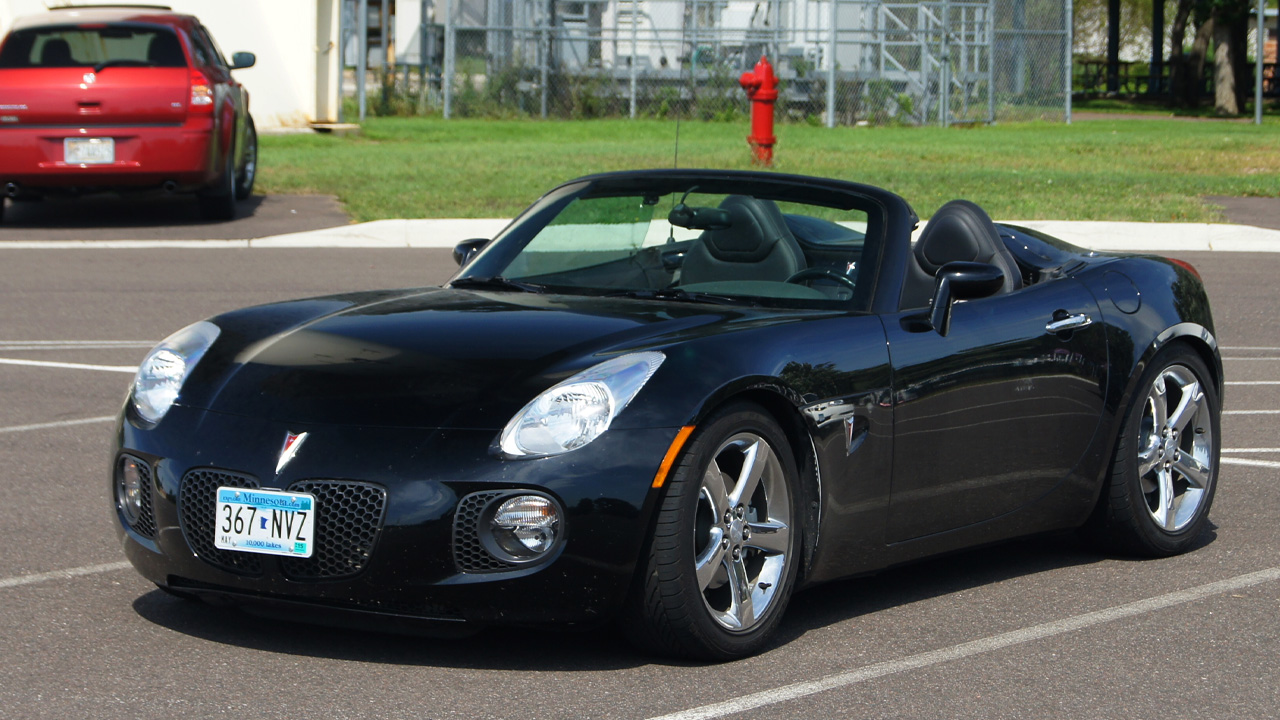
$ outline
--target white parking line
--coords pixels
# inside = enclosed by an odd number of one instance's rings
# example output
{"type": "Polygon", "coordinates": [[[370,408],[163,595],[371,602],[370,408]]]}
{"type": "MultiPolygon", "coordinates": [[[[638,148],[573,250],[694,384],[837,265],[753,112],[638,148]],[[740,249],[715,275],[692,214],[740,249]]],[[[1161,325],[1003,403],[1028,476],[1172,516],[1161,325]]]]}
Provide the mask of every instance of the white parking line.
{"type": "Polygon", "coordinates": [[[1230,386],[1251,386],[1274,385],[1280,385],[1280,381],[1229,381],[1224,384],[1230,386]]]}
{"type": "Polygon", "coordinates": [[[1222,412],[1223,415],[1267,415],[1280,414],[1280,410],[1231,410],[1222,412]]]}
{"type": "Polygon", "coordinates": [[[1029,627],[897,660],[884,662],[810,681],[792,684],[722,702],[657,717],[649,720],[699,720],[717,718],[852,685],[874,679],[1026,643],[1117,620],[1145,614],[1216,595],[1280,579],[1280,566],[1229,579],[1039,625],[1029,627]]]}
{"type": "Polygon", "coordinates": [[[1224,361],[1266,361],[1273,362],[1280,361],[1280,357],[1237,357],[1225,356],[1221,359],[1224,361]]]}
{"type": "Polygon", "coordinates": [[[111,563],[101,564],[28,575],[23,575],[0,579],[0,589],[40,583],[55,580],[65,579],[120,570],[130,567],[128,562],[123,561],[111,563]]]}
{"type": "Polygon", "coordinates": [[[0,428],[0,434],[73,426],[111,421],[116,420],[115,416],[104,416],[98,417],[61,421],[6,427],[0,428]]]}
{"type": "Polygon", "coordinates": [[[0,351],[60,350],[130,349],[151,348],[157,343],[149,341],[76,341],[0,341],[0,351]]]}
{"type": "Polygon", "coordinates": [[[5,358],[0,358],[0,364],[23,366],[43,367],[90,370],[126,373],[132,374],[137,371],[137,366],[113,366],[58,362],[5,358]]]}
{"type": "Polygon", "coordinates": [[[1221,346],[1219,350],[1226,351],[1265,351],[1280,352],[1280,347],[1265,347],[1243,346],[1221,346]]]}
{"type": "Polygon", "coordinates": [[[1280,453],[1280,448],[1224,448],[1220,451],[1223,453],[1280,453]]]}
{"type": "Polygon", "coordinates": [[[1225,464],[1280,469],[1280,462],[1271,461],[1255,460],[1240,458],[1236,458],[1220,457],[1220,463],[1225,464]]]}

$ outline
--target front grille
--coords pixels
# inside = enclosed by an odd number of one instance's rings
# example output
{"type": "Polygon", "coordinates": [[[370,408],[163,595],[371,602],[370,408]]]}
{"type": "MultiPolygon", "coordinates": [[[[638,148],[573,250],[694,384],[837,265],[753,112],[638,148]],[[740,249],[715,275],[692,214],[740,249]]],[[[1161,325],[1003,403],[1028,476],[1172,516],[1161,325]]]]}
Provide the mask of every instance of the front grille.
{"type": "Polygon", "coordinates": [[[292,579],[335,579],[359,573],[366,565],[380,530],[386,502],[386,491],[382,488],[368,483],[332,480],[304,480],[291,484],[288,491],[315,495],[318,513],[316,520],[316,535],[313,554],[311,558],[283,558],[282,563],[283,572],[292,579]]]}
{"type": "MultiPolygon", "coordinates": [[[[386,503],[386,491],[381,487],[364,482],[331,480],[302,480],[289,485],[288,491],[314,495],[317,509],[313,555],[309,558],[281,558],[281,568],[285,575],[296,580],[338,579],[359,573],[367,564],[380,530],[386,503]]],[[[261,554],[218,549],[214,545],[216,493],[218,487],[261,489],[261,483],[253,476],[205,468],[189,471],[183,478],[179,496],[179,516],[184,537],[195,554],[216,567],[241,574],[258,575],[264,570],[261,554]]]]}
{"type": "Polygon", "coordinates": [[[257,575],[262,573],[261,555],[219,549],[214,546],[216,493],[218,487],[260,489],[259,481],[251,476],[210,469],[189,470],[182,478],[178,504],[180,523],[183,535],[192,551],[203,560],[219,568],[239,574],[257,575]]]}
{"type": "Polygon", "coordinates": [[[140,503],[141,507],[139,517],[131,526],[134,531],[145,538],[154,539],[157,533],[157,527],[153,507],[153,488],[154,478],[150,464],[132,455],[125,456],[135,463],[140,475],[140,503]]]}
{"type": "Polygon", "coordinates": [[[482,520],[484,509],[497,498],[512,493],[505,491],[483,491],[470,494],[461,499],[456,510],[453,525],[453,551],[455,563],[460,572],[471,573],[501,572],[518,566],[500,559],[485,550],[479,535],[479,525],[482,520]]]}

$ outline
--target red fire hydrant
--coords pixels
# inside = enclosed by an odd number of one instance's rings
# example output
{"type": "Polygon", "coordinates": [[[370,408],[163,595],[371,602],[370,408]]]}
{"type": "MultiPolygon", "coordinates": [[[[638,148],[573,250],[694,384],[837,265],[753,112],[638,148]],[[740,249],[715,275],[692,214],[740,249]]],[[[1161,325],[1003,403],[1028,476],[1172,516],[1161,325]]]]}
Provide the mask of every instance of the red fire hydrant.
{"type": "Polygon", "coordinates": [[[752,72],[744,73],[740,79],[741,86],[745,89],[752,104],[751,117],[751,134],[747,139],[751,147],[756,161],[766,166],[772,166],[772,150],[777,138],[773,135],[774,115],[774,105],[778,95],[777,88],[777,80],[772,67],[763,54],[752,72]]]}

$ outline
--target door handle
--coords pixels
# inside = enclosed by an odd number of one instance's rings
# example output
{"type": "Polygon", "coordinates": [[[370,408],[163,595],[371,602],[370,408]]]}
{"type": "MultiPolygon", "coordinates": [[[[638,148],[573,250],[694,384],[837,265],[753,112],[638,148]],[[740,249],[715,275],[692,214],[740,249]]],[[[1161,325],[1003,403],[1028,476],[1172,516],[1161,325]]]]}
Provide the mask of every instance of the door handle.
{"type": "Polygon", "coordinates": [[[1086,327],[1092,324],[1093,320],[1088,314],[1079,314],[1077,315],[1071,315],[1049,322],[1045,327],[1047,333],[1054,334],[1072,331],[1086,327]]]}

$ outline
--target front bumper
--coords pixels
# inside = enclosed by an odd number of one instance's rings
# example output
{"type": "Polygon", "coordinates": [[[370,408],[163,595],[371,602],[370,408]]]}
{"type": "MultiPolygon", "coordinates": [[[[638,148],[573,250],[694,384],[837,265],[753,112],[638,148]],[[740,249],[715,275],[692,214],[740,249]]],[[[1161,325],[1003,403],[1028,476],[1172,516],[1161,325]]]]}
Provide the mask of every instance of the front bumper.
{"type": "Polygon", "coordinates": [[[40,127],[0,126],[0,184],[16,183],[25,191],[39,192],[108,189],[148,189],[173,181],[183,190],[198,189],[212,184],[222,172],[222,166],[216,161],[214,149],[214,123],[211,118],[196,117],[181,125],[74,127],[70,126],[40,127]],[[95,138],[114,139],[115,163],[87,165],[69,164],[64,161],[64,140],[68,138],[95,138]]]}
{"type": "MultiPolygon", "coordinates": [[[[646,536],[655,493],[649,486],[677,429],[612,430],[584,448],[555,458],[504,461],[488,452],[496,431],[320,426],[285,424],[176,406],[157,427],[145,429],[124,416],[118,424],[117,450],[147,462],[150,524],[131,528],[115,502],[113,477],[111,506],[125,555],[144,577],[169,589],[320,622],[365,625],[370,618],[385,618],[387,630],[403,630],[406,619],[441,624],[592,624],[608,619],[624,599],[646,536]],[[189,502],[213,502],[183,484],[193,470],[256,478],[261,488],[286,488],[306,481],[346,481],[385,489],[385,507],[375,539],[358,572],[344,577],[304,577],[278,557],[254,554],[246,566],[209,555],[193,532],[189,502]],[[460,501],[476,492],[530,489],[551,496],[564,511],[560,541],[542,561],[519,566],[477,570],[475,564],[459,563],[455,521],[460,501]],[[274,473],[286,432],[309,432],[305,446],[279,474],[274,473]]],[[[318,523],[327,523],[322,503],[318,523]]]]}

